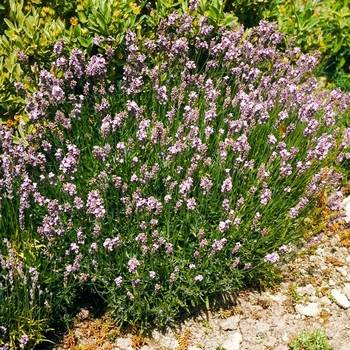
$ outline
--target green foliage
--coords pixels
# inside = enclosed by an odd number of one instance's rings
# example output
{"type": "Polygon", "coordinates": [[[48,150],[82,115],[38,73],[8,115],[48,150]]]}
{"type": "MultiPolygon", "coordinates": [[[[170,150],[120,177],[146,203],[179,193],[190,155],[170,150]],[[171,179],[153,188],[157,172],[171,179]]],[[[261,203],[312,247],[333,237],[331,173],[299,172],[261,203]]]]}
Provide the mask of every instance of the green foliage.
{"type": "Polygon", "coordinates": [[[333,350],[330,346],[326,335],[322,330],[308,331],[304,330],[291,342],[289,346],[291,350],[333,350]]]}
{"type": "Polygon", "coordinates": [[[348,0],[327,0],[323,1],[311,0],[292,0],[280,1],[270,11],[265,13],[265,17],[272,19],[277,21],[281,31],[289,37],[294,38],[295,44],[301,47],[306,52],[318,51],[322,54],[321,63],[323,72],[343,88],[348,89],[350,82],[349,74],[350,66],[350,9],[348,0]]]}
{"type": "Polygon", "coordinates": [[[278,0],[235,0],[231,1],[227,0],[225,2],[225,11],[231,11],[238,17],[238,21],[246,27],[251,27],[257,25],[262,18],[266,18],[268,16],[269,12],[276,8],[278,0]]]}
{"type": "Polygon", "coordinates": [[[278,22],[279,30],[283,33],[305,52],[319,51],[321,54],[321,64],[320,75],[326,75],[329,79],[331,84],[338,86],[345,90],[350,90],[350,8],[348,0],[270,0],[235,0],[233,1],[225,1],[224,11],[231,11],[238,17],[238,21],[247,27],[255,26],[261,19],[272,20],[278,22]]]}
{"type": "Polygon", "coordinates": [[[45,342],[44,334],[50,330],[49,321],[53,313],[60,315],[57,325],[61,320],[68,319],[68,312],[67,305],[72,303],[74,295],[72,289],[61,285],[62,277],[57,268],[58,261],[44,258],[46,247],[28,231],[21,230],[14,233],[1,234],[0,249],[1,253],[0,260],[0,301],[0,322],[5,328],[0,329],[0,345],[2,337],[9,339],[10,349],[18,348],[18,339],[28,336],[32,345],[45,342]],[[11,274],[7,275],[10,270],[11,274]]]}
{"type": "Polygon", "coordinates": [[[23,109],[24,97],[15,92],[14,82],[22,82],[29,93],[36,84],[38,67],[46,67],[52,52],[53,45],[58,39],[63,39],[68,47],[81,46],[91,50],[93,44],[92,40],[95,35],[111,36],[114,43],[119,44],[128,28],[133,27],[137,28],[139,22],[141,7],[135,3],[125,0],[121,1],[117,0],[82,0],[58,2],[54,1],[38,1],[25,2],[21,0],[8,0],[0,9],[5,15],[3,19],[4,23],[0,38],[0,111],[2,118],[12,117],[23,109]],[[28,56],[27,60],[21,64],[18,59],[19,51],[28,56]]]}
{"type": "Polygon", "coordinates": [[[49,15],[44,18],[37,9],[33,8],[30,12],[25,12],[23,2],[10,0],[7,10],[7,16],[4,20],[5,24],[3,33],[0,38],[0,113],[8,114],[15,109],[24,102],[24,97],[15,93],[14,83],[20,81],[26,85],[29,89],[34,79],[35,68],[29,70],[29,63],[37,62],[41,63],[49,58],[53,43],[62,36],[65,28],[64,22],[58,18],[54,18],[49,15]],[[17,57],[19,50],[27,55],[29,61],[21,66],[17,57]]]}
{"type": "MultiPolygon", "coordinates": [[[[76,0],[72,1],[34,0],[6,0],[0,9],[0,38],[0,119],[13,118],[14,114],[23,112],[25,94],[17,94],[13,85],[17,82],[24,83],[25,89],[30,93],[36,84],[38,68],[51,68],[46,65],[51,55],[53,46],[57,40],[62,39],[68,47],[82,47],[90,52],[97,49],[93,44],[93,36],[103,36],[111,38],[110,46],[119,47],[115,54],[116,60],[121,65],[125,60],[123,47],[119,45],[123,40],[126,31],[131,28],[138,33],[138,36],[152,36],[155,26],[159,24],[160,20],[174,11],[189,12],[187,1],[159,0],[147,5],[147,1],[134,2],[127,0],[76,0]],[[24,52],[28,57],[28,61],[20,63],[17,56],[20,51],[24,52]]],[[[230,13],[224,12],[224,6],[221,0],[210,1],[202,0],[197,11],[190,13],[198,17],[204,14],[216,25],[230,26],[235,21],[235,17],[230,13]]]]}

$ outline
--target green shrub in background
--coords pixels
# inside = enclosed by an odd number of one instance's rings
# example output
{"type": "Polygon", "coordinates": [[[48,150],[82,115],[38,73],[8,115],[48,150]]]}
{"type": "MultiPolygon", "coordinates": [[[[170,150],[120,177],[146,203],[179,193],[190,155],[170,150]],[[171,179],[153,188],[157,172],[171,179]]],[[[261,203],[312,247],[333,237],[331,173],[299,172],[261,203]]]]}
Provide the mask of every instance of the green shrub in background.
{"type": "Polygon", "coordinates": [[[52,7],[38,5],[39,1],[25,4],[23,1],[9,0],[8,5],[2,10],[6,16],[4,20],[5,28],[0,38],[0,113],[3,118],[11,117],[20,111],[24,101],[24,94],[20,95],[15,92],[15,82],[21,82],[26,90],[30,92],[36,83],[38,68],[47,67],[54,43],[59,39],[64,40],[67,45],[72,47],[78,45],[91,49],[94,35],[104,35],[108,33],[113,37],[113,41],[119,44],[128,28],[137,25],[137,19],[140,9],[137,5],[126,1],[113,0],[105,1],[98,0],[76,1],[63,1],[60,6],[52,7]],[[67,4],[76,4],[74,12],[67,4]],[[118,11],[124,15],[117,16],[118,11]]]}
{"type": "Polygon", "coordinates": [[[224,6],[224,12],[232,12],[237,18],[238,22],[242,24],[246,27],[252,27],[258,24],[261,19],[267,18],[270,12],[277,8],[278,0],[226,0],[224,6]]]}
{"type": "Polygon", "coordinates": [[[264,17],[277,21],[279,26],[279,30],[289,37],[294,38],[296,45],[306,52],[319,51],[322,56],[319,74],[326,75],[330,81],[346,90],[350,90],[350,78],[349,74],[350,64],[350,9],[348,0],[325,0],[321,1],[313,0],[280,0],[275,2],[275,6],[264,12],[264,17]]]}
{"type": "Polygon", "coordinates": [[[34,0],[29,1],[17,0],[6,0],[0,8],[0,12],[2,24],[0,31],[0,119],[12,118],[23,110],[25,95],[16,93],[16,83],[21,81],[27,92],[31,92],[38,79],[37,73],[41,67],[49,69],[47,65],[54,43],[61,38],[68,47],[79,46],[90,52],[97,50],[92,38],[101,36],[110,37],[109,45],[116,47],[115,60],[121,65],[124,61],[124,47],[119,45],[122,41],[127,30],[131,28],[141,36],[152,36],[153,30],[160,20],[175,10],[182,12],[188,12],[199,17],[204,14],[215,24],[227,26],[233,23],[234,17],[229,13],[225,13],[223,2],[218,0],[212,1],[202,0],[196,11],[190,11],[188,1],[177,2],[172,0],[150,1],[108,0],[76,0],[72,1],[34,0]]]}
{"type": "Polygon", "coordinates": [[[225,11],[231,11],[238,17],[238,21],[247,27],[255,25],[262,19],[272,20],[278,23],[279,29],[282,33],[294,41],[296,46],[299,46],[305,52],[319,51],[322,55],[319,75],[325,75],[331,84],[329,87],[338,86],[345,90],[350,90],[350,78],[349,74],[350,56],[350,9],[348,0],[270,0],[234,0],[225,2],[225,11]]]}

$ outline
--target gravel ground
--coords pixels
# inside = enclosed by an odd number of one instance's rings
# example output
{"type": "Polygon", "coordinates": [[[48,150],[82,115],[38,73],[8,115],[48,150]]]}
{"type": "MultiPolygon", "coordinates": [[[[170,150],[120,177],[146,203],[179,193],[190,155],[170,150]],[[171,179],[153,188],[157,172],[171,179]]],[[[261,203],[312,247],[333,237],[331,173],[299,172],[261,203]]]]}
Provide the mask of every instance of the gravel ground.
{"type": "Polygon", "coordinates": [[[329,224],[323,234],[313,238],[297,249],[297,256],[282,267],[283,281],[278,287],[261,292],[253,291],[245,291],[239,294],[236,305],[230,308],[189,319],[181,324],[176,331],[170,330],[163,334],[155,330],[150,338],[141,338],[135,335],[119,333],[107,316],[94,320],[86,309],[81,310],[72,329],[62,342],[54,350],[73,349],[88,350],[92,349],[125,350],[137,349],[146,350],[216,350],[220,349],[233,350],[288,350],[289,341],[303,330],[323,329],[327,335],[333,350],[350,350],[350,231],[347,224],[329,224]]]}

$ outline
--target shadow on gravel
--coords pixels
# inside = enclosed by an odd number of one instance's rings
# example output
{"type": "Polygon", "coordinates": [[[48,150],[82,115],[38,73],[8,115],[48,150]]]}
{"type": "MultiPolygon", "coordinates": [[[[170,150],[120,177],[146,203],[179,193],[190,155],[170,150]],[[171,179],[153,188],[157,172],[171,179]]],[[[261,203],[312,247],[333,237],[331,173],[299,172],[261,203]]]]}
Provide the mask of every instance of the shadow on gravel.
{"type": "Polygon", "coordinates": [[[102,316],[106,311],[107,306],[105,302],[94,290],[86,288],[78,291],[75,299],[71,307],[67,311],[66,315],[62,318],[60,314],[55,321],[51,325],[52,330],[46,334],[46,340],[41,343],[34,348],[34,350],[49,350],[54,349],[57,345],[63,341],[65,335],[69,328],[73,324],[74,320],[81,309],[87,309],[92,318],[98,318],[102,316]]]}

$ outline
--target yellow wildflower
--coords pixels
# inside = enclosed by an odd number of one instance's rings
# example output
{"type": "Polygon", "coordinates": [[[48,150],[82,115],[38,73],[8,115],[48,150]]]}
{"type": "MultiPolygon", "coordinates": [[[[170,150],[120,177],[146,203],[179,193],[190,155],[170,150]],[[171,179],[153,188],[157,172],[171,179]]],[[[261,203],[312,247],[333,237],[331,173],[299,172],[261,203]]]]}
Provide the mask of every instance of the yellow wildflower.
{"type": "Polygon", "coordinates": [[[7,119],[6,124],[8,128],[12,128],[14,124],[13,120],[11,119],[7,119]]]}
{"type": "Polygon", "coordinates": [[[119,10],[115,10],[113,13],[113,17],[117,18],[120,17],[121,13],[121,11],[119,10]]]}
{"type": "Polygon", "coordinates": [[[75,17],[71,17],[70,20],[70,24],[73,26],[75,26],[79,23],[77,18],[75,17]]]}
{"type": "Polygon", "coordinates": [[[135,15],[136,15],[140,14],[141,10],[139,6],[138,7],[136,3],[131,3],[130,6],[131,9],[135,15]]]}

